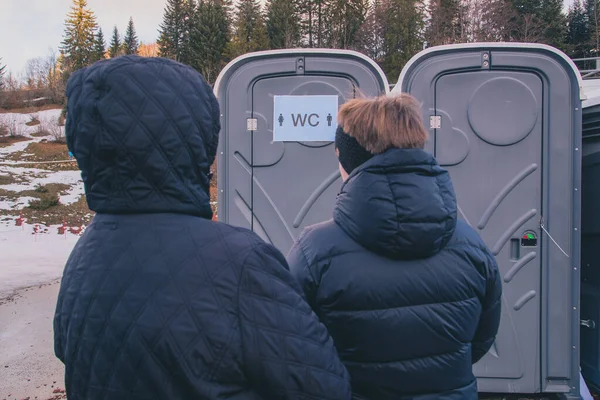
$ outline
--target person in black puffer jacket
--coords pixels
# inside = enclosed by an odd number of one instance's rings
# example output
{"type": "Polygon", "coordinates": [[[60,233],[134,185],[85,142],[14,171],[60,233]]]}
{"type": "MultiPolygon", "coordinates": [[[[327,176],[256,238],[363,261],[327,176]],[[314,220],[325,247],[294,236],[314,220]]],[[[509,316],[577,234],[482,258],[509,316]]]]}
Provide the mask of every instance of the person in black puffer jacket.
{"type": "Polygon", "coordinates": [[[500,319],[502,288],[496,261],[476,232],[457,218],[457,202],[449,175],[424,148],[428,133],[422,125],[419,104],[409,94],[403,96],[353,100],[341,107],[335,144],[344,183],[338,196],[332,220],[306,229],[288,255],[288,263],[304,290],[308,302],[328,328],[343,361],[350,372],[354,397],[358,399],[383,400],[414,399],[477,399],[477,384],[471,367],[488,352],[494,341],[500,319]]]}
{"type": "Polygon", "coordinates": [[[70,256],[63,275],[54,321],[55,354],[65,365],[66,392],[69,400],[150,400],[234,400],[309,399],[348,400],[351,395],[349,377],[326,330],[306,302],[281,253],[248,230],[213,222],[209,197],[210,169],[216,154],[220,124],[219,107],[210,87],[194,69],[170,60],[127,56],[99,62],[72,75],[67,86],[68,108],[66,130],[67,143],[81,168],[89,208],[98,212],[70,256]]]}

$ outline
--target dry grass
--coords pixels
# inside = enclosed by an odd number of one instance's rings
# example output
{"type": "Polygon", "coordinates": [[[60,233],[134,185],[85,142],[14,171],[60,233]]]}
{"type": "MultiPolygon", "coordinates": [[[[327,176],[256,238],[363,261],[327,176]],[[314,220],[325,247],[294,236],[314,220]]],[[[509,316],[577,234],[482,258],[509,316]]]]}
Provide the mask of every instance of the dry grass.
{"type": "Polygon", "coordinates": [[[38,117],[33,115],[30,116],[31,120],[25,124],[27,125],[25,126],[31,127],[40,125],[41,123],[38,117]]]}
{"type": "MultiPolygon", "coordinates": [[[[22,210],[23,215],[28,223],[39,223],[43,225],[58,225],[63,223],[63,219],[69,226],[74,226],[89,225],[94,213],[89,210],[85,197],[83,195],[78,202],[68,205],[59,204],[43,211],[35,210],[30,208],[26,208],[22,210]]],[[[20,211],[13,211],[12,215],[18,215],[20,211]]]]}
{"type": "Polygon", "coordinates": [[[25,137],[4,136],[0,136],[0,148],[3,147],[7,147],[15,143],[30,140],[29,138],[25,137]]]}
{"type": "Polygon", "coordinates": [[[209,195],[212,209],[214,214],[218,219],[218,204],[211,204],[218,202],[218,196],[217,173],[217,162],[215,161],[211,168],[213,175],[210,186],[210,191],[209,195]]]}
{"type": "Polygon", "coordinates": [[[0,108],[0,114],[12,113],[27,114],[31,114],[37,112],[49,110],[62,109],[62,106],[58,105],[43,105],[45,106],[35,107],[28,107],[8,110],[0,108]]]}
{"type": "Polygon", "coordinates": [[[69,159],[67,145],[67,144],[50,142],[41,142],[39,143],[35,142],[28,145],[28,147],[22,152],[16,152],[11,154],[8,158],[14,161],[37,161],[41,162],[52,161],[60,161],[69,159]]]}
{"type": "Polygon", "coordinates": [[[22,197],[32,197],[36,199],[30,202],[30,205],[21,210],[3,210],[3,215],[7,215],[18,216],[21,211],[24,218],[31,224],[38,223],[44,225],[58,225],[63,223],[63,219],[70,226],[76,226],[87,225],[91,220],[93,214],[89,209],[84,195],[75,203],[67,205],[61,204],[58,201],[60,195],[65,193],[70,187],[63,184],[48,184],[43,186],[39,186],[32,190],[20,192],[11,192],[0,189],[0,196],[11,200],[15,200],[22,197]]]}
{"type": "MultiPolygon", "coordinates": [[[[58,196],[66,193],[70,187],[69,185],[61,184],[55,184],[39,185],[34,189],[18,192],[4,190],[0,188],[0,197],[5,197],[11,200],[15,200],[21,197],[32,197],[37,199],[41,199],[48,196],[58,196]]],[[[18,183],[17,180],[9,176],[8,183],[0,182],[3,186],[5,184],[18,183]]]]}
{"type": "Polygon", "coordinates": [[[56,196],[65,194],[70,189],[69,185],[53,183],[45,185],[41,186],[38,186],[33,190],[24,191],[19,193],[19,197],[27,196],[30,197],[42,198],[46,195],[56,196]]]}
{"type": "Polygon", "coordinates": [[[39,131],[30,134],[30,136],[35,137],[46,137],[50,136],[50,133],[48,131],[44,130],[37,130],[39,131]]]}
{"type": "Polygon", "coordinates": [[[11,175],[0,175],[0,185],[7,185],[12,184],[17,182],[17,180],[11,175]]]}

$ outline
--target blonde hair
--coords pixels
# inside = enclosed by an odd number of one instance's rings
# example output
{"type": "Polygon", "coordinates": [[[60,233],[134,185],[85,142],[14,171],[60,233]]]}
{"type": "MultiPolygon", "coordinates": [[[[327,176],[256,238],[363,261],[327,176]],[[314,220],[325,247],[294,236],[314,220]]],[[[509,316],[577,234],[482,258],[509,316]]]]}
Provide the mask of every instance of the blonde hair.
{"type": "Polygon", "coordinates": [[[373,98],[360,98],[351,100],[340,107],[338,115],[338,123],[347,134],[355,138],[360,145],[373,154],[380,154],[391,148],[423,148],[428,139],[428,133],[422,122],[421,109],[419,102],[411,95],[403,93],[394,97],[384,96],[373,98]]]}

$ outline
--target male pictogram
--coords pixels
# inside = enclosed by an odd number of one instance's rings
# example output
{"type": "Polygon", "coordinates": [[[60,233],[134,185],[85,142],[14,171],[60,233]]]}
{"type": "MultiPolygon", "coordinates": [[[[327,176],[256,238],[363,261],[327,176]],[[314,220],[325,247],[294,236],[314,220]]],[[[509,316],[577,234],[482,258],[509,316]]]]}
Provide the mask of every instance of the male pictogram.
{"type": "Polygon", "coordinates": [[[328,114],[327,118],[328,126],[331,126],[332,122],[332,115],[330,114],[328,114]]]}

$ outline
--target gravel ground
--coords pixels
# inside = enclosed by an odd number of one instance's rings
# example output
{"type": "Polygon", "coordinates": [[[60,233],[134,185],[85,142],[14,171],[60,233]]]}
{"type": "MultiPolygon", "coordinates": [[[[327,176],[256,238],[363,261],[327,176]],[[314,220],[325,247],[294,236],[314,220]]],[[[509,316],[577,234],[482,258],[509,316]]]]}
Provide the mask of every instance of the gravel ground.
{"type": "Polygon", "coordinates": [[[5,300],[0,306],[0,370],[0,400],[24,399],[53,400],[66,399],[64,392],[63,364],[54,356],[53,347],[53,339],[52,322],[59,286],[57,282],[22,290],[5,300]]]}

